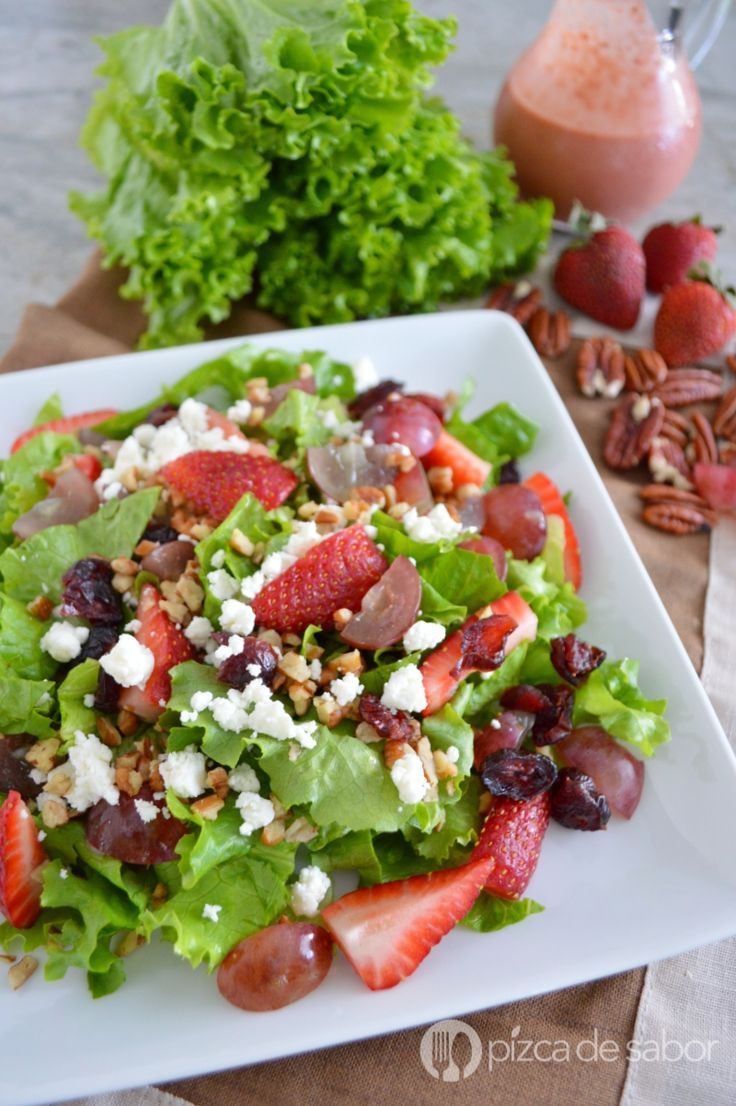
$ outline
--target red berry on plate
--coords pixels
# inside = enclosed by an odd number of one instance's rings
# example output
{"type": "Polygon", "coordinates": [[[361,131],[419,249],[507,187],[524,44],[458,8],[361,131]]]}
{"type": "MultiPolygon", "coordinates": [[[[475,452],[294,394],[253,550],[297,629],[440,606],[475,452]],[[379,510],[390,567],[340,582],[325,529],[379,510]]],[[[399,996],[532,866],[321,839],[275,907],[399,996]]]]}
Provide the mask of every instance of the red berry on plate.
{"type": "Polygon", "coordinates": [[[529,800],[517,800],[505,797],[496,799],[487,816],[478,841],[472,854],[473,858],[493,858],[494,863],[484,884],[487,891],[504,899],[515,900],[520,898],[525,891],[537,867],[543,838],[549,824],[550,810],[550,797],[548,792],[544,792],[529,800]]]}
{"type": "Polygon", "coordinates": [[[258,624],[281,632],[303,633],[310,624],[320,625],[324,629],[333,629],[334,613],[341,608],[357,612],[367,591],[377,583],[388,567],[387,561],[361,525],[354,525],[324,539],[289,568],[267,584],[253,600],[252,606],[258,624]]]}
{"type": "Polygon", "coordinates": [[[17,928],[28,928],[34,923],[40,912],[41,883],[35,872],[47,858],[39,839],[37,827],[25,803],[17,791],[10,791],[0,810],[0,909],[10,923],[17,928]]]}
{"type": "Polygon", "coordinates": [[[660,293],[667,288],[684,282],[689,272],[703,261],[714,261],[717,249],[717,238],[715,229],[705,226],[697,217],[677,224],[665,223],[652,227],[645,236],[642,246],[646,262],[646,285],[651,292],[660,293]]]}
{"type": "Polygon", "coordinates": [[[196,511],[209,516],[219,523],[224,520],[245,493],[251,492],[269,511],[280,506],[297,486],[299,480],[292,471],[274,459],[260,455],[242,454],[224,451],[193,451],[165,465],[159,473],[164,483],[181,494],[196,511]]]}
{"type": "Polygon", "coordinates": [[[193,657],[192,647],[180,628],[178,628],[161,607],[162,598],[156,587],[146,583],[141,590],[136,615],[141,624],[135,635],[138,642],[148,648],[154,655],[154,670],[142,690],[134,686],[124,689],[120,695],[119,705],[148,721],[153,721],[161,714],[171,694],[171,669],[193,657]]]}
{"type": "Polygon", "coordinates": [[[559,295],[574,307],[605,325],[622,330],[631,329],[637,321],[645,289],[645,260],[641,245],[622,227],[613,226],[595,233],[585,242],[567,247],[559,257],[554,275],[554,284],[559,295]]]}
{"type": "Polygon", "coordinates": [[[360,889],[344,896],[323,910],[324,922],[347,959],[369,988],[377,990],[393,987],[412,974],[434,946],[465,916],[477,897],[493,866],[491,858],[482,857],[459,868],[440,870],[406,879],[360,889]]]}
{"type": "Polygon", "coordinates": [[[692,364],[720,351],[736,330],[736,314],[725,292],[704,280],[692,280],[667,289],[661,302],[654,324],[654,346],[671,368],[692,364]]]}
{"type": "Polygon", "coordinates": [[[426,470],[434,467],[451,468],[453,476],[453,485],[455,489],[468,484],[482,487],[487,479],[491,470],[491,464],[481,458],[451,434],[442,429],[433,447],[421,459],[426,470]]]}
{"type": "Polygon", "coordinates": [[[101,409],[93,411],[55,419],[43,424],[30,428],[18,437],[11,447],[10,453],[14,453],[34,437],[46,431],[51,431],[61,434],[72,434],[76,431],[88,427],[93,427],[118,413],[115,409],[101,409]]]}

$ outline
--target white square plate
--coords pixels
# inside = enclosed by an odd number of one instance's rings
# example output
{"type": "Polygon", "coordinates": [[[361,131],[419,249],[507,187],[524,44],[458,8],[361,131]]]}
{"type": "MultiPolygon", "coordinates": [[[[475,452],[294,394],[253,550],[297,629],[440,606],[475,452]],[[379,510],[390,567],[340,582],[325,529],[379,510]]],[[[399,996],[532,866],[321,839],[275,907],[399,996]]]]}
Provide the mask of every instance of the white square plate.
{"type": "MultiPolygon", "coordinates": [[[[227,1005],[204,970],[193,972],[164,946],[146,948],[126,961],[129,981],[116,995],[92,1002],[81,974],[72,973],[61,983],[46,984],[39,973],[17,994],[0,988],[0,1103],[21,1106],[237,1066],[392,1031],[557,989],[627,969],[736,932],[736,778],[736,762],[695,672],[574,427],[545,370],[519,326],[506,315],[478,310],[271,334],[251,339],[260,345],[321,349],[347,361],[369,354],[382,375],[404,380],[415,389],[443,392],[470,374],[478,382],[473,407],[476,413],[504,399],[512,402],[541,426],[537,447],[524,469],[546,469],[563,489],[574,489],[571,513],[581,540],[590,620],[586,635],[616,656],[630,655],[642,660],[641,681],[647,695],[668,697],[673,741],[648,763],[644,798],[632,822],[614,819],[605,834],[574,833],[552,825],[530,893],[547,907],[544,913],[485,937],[461,929],[452,933],[409,980],[395,989],[371,994],[341,957],[324,985],[304,1001],[274,1013],[248,1015],[227,1005]]],[[[70,364],[0,378],[0,448],[3,454],[51,391],[59,390],[68,412],[112,405],[128,408],[153,396],[160,385],[238,343],[227,341],[70,364]]]]}

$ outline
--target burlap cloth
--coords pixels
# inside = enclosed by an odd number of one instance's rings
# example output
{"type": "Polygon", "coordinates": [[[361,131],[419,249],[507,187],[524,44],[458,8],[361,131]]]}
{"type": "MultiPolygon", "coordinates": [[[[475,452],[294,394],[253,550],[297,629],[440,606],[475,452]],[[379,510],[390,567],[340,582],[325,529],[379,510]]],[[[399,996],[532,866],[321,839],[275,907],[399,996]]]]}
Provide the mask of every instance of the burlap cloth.
{"type": "MultiPolygon", "coordinates": [[[[626,1075],[625,1044],[632,1037],[644,975],[643,968],[607,979],[465,1017],[484,1041],[508,1041],[513,1027],[520,1026],[523,1039],[569,1042],[571,1059],[564,1063],[532,1062],[496,1065],[492,1074],[479,1072],[465,1083],[441,1084],[424,1071],[419,1058],[420,1030],[413,1030],[282,1060],[169,1084],[166,1089],[198,1106],[279,1106],[317,1102],[322,1106],[389,1103],[425,1105],[452,1102],[458,1106],[488,1101],[498,1106],[569,1106],[577,1101],[588,1106],[612,1106],[619,1101],[626,1075]],[[591,1063],[575,1058],[575,1044],[588,1038],[597,1026],[599,1037],[617,1041],[619,1060],[591,1063]]],[[[603,403],[584,400],[574,388],[571,369],[572,353],[547,367],[559,389],[696,667],[701,665],[703,612],[708,573],[707,536],[672,539],[647,528],[639,521],[639,503],[633,479],[613,474],[601,464],[602,431],[607,422],[603,403]]],[[[138,307],[119,298],[120,273],[102,271],[93,257],[84,274],[54,309],[33,304],[26,309],[15,341],[0,363],[2,372],[124,352],[134,345],[144,323],[138,307]]],[[[280,329],[276,320],[246,305],[239,305],[226,325],[209,334],[210,338],[280,329]]],[[[492,991],[492,955],[487,965],[479,961],[479,970],[487,972],[492,991]]]]}

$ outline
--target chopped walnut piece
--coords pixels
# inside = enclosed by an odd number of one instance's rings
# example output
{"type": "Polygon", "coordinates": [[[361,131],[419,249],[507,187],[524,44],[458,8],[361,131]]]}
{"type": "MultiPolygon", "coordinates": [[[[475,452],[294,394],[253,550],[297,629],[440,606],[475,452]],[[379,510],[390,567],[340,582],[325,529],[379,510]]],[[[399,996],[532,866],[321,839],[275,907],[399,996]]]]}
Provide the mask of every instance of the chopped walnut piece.
{"type": "Polygon", "coordinates": [[[119,746],[122,742],[122,738],[118,729],[104,717],[98,716],[96,719],[96,727],[99,738],[106,745],[111,748],[119,746]]]}
{"type": "Polygon", "coordinates": [[[137,730],[139,722],[137,717],[133,712],[123,709],[118,712],[117,719],[117,727],[124,736],[132,736],[137,730]]]}
{"type": "Polygon", "coordinates": [[[223,799],[227,796],[229,789],[228,774],[225,768],[219,766],[210,770],[207,774],[206,780],[207,786],[213,790],[217,796],[223,799]]]}
{"type": "Polygon", "coordinates": [[[191,804],[191,809],[201,816],[204,820],[215,821],[224,804],[224,800],[215,794],[202,797],[191,804]]]}
{"type": "Polygon", "coordinates": [[[145,943],[145,939],[142,935],[138,934],[133,931],[128,931],[119,943],[115,952],[118,957],[124,958],[130,955],[145,943]]]}
{"type": "Polygon", "coordinates": [[[365,743],[374,743],[383,740],[382,736],[368,723],[364,722],[360,722],[356,728],[355,737],[359,740],[365,743]]]}
{"type": "Polygon", "coordinates": [[[45,827],[50,828],[56,828],[66,824],[69,820],[70,815],[68,807],[65,801],[61,798],[52,797],[45,800],[40,805],[41,818],[45,827]]]}
{"type": "Polygon", "coordinates": [[[30,746],[25,754],[24,759],[34,767],[44,772],[48,773],[54,766],[60,746],[60,740],[56,738],[49,738],[37,742],[30,746]]]}
{"type": "Polygon", "coordinates": [[[309,668],[304,657],[297,653],[286,653],[280,659],[278,663],[278,668],[282,672],[290,679],[302,684],[310,678],[309,668]]]}
{"type": "Polygon", "coordinates": [[[120,594],[123,594],[131,590],[134,583],[135,578],[133,575],[129,575],[118,573],[113,574],[112,581],[111,581],[113,589],[120,594]]]}
{"type": "Polygon", "coordinates": [[[435,466],[428,469],[427,476],[432,492],[436,495],[441,495],[446,496],[452,493],[454,485],[454,477],[452,468],[441,466],[435,466]]]}
{"type": "Polygon", "coordinates": [[[33,955],[25,955],[8,969],[8,981],[12,990],[17,990],[30,978],[39,966],[39,962],[33,955]]]}
{"type": "Polygon", "coordinates": [[[51,616],[53,612],[53,604],[47,596],[43,595],[39,595],[27,605],[28,612],[34,617],[42,621],[48,620],[51,616]]]}
{"type": "Polygon", "coordinates": [[[135,576],[139,570],[139,565],[129,557],[119,557],[112,560],[110,563],[113,572],[125,575],[135,576]]]}
{"type": "Polygon", "coordinates": [[[433,757],[436,774],[439,779],[446,779],[454,777],[458,774],[458,769],[456,764],[449,760],[444,750],[433,750],[433,757]]]}
{"type": "Polygon", "coordinates": [[[44,791],[48,794],[56,796],[63,796],[68,793],[72,786],[72,777],[64,768],[60,767],[51,771],[44,786],[44,791]]]}
{"type": "Polygon", "coordinates": [[[346,608],[340,608],[333,613],[333,620],[336,630],[339,632],[345,628],[353,616],[353,612],[346,608]]]}
{"type": "Polygon", "coordinates": [[[251,557],[254,551],[254,544],[239,528],[235,528],[230,536],[229,543],[231,547],[240,554],[247,557],[251,557]]]}
{"type": "Polygon", "coordinates": [[[190,612],[194,614],[201,610],[204,600],[204,592],[202,588],[196,580],[188,576],[182,576],[177,583],[177,592],[179,596],[183,601],[190,612]]]}
{"type": "Polygon", "coordinates": [[[158,882],[155,886],[151,895],[151,907],[155,908],[167,900],[168,896],[168,890],[166,886],[163,882],[158,882]]]}
{"type": "Polygon", "coordinates": [[[269,846],[277,845],[283,842],[285,838],[285,824],[282,819],[276,818],[267,826],[262,830],[261,837],[262,844],[269,846]]]}
{"type": "Polygon", "coordinates": [[[311,840],[316,836],[318,832],[317,828],[310,823],[306,817],[297,817],[286,829],[284,837],[286,841],[292,843],[305,843],[311,840]]]}

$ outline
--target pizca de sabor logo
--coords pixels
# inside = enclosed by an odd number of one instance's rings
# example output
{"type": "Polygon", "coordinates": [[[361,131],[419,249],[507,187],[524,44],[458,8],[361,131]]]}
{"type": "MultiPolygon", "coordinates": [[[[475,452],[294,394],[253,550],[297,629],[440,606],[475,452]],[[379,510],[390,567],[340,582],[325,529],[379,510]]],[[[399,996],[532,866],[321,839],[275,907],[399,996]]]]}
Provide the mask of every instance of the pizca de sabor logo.
{"type": "Polygon", "coordinates": [[[446,1082],[457,1082],[470,1076],[477,1070],[482,1059],[483,1049],[481,1039],[473,1027],[462,1021],[454,1019],[447,1019],[436,1022],[425,1031],[420,1044],[420,1058],[425,1069],[433,1078],[446,1082]],[[457,1043],[456,1052],[466,1061],[461,1068],[453,1056],[453,1047],[458,1037],[466,1040],[457,1043]],[[471,1056],[467,1059],[468,1044],[471,1056]]]}

